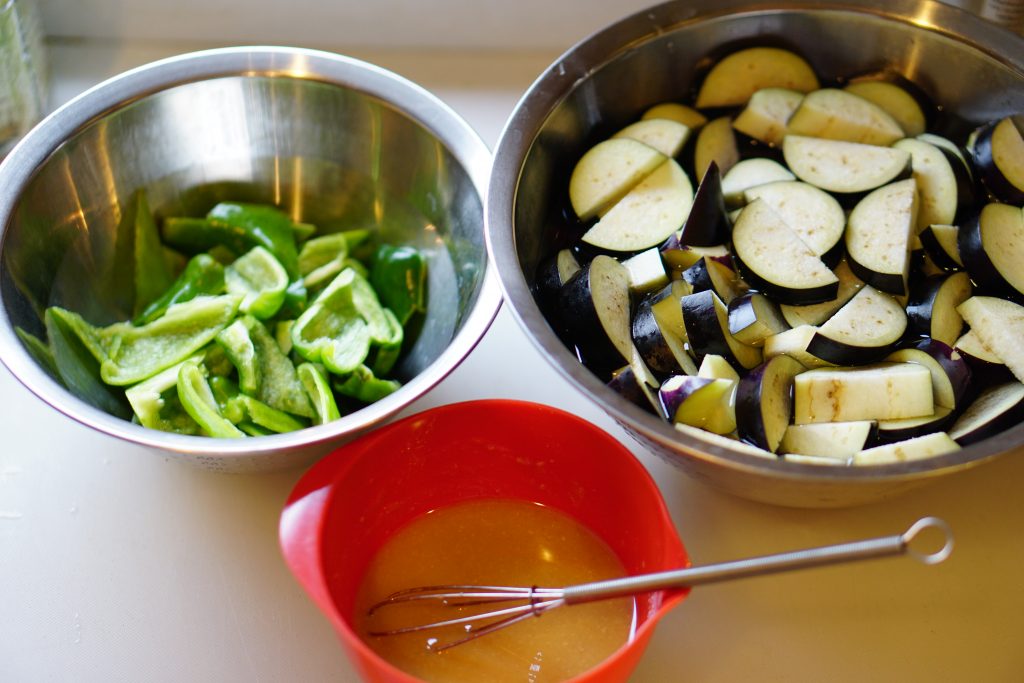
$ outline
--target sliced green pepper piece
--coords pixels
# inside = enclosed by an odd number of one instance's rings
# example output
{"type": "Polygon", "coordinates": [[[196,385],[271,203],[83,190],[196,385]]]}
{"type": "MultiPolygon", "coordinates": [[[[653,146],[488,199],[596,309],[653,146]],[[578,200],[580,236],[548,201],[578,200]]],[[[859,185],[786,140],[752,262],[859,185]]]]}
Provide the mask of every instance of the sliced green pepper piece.
{"type": "Polygon", "coordinates": [[[233,322],[216,335],[215,340],[224,351],[227,357],[237,370],[239,379],[239,385],[242,391],[249,394],[256,394],[259,390],[261,379],[260,370],[255,347],[249,333],[249,328],[241,318],[233,322]]]}
{"type": "Polygon", "coordinates": [[[367,279],[357,273],[352,282],[352,300],[361,317],[365,320],[368,326],[372,342],[376,344],[389,344],[394,336],[391,324],[373,288],[367,279]]]}
{"type": "Polygon", "coordinates": [[[247,328],[255,349],[260,381],[255,397],[271,407],[296,415],[311,418],[315,415],[313,409],[298,378],[294,365],[262,323],[252,316],[245,316],[242,320],[247,328]]]}
{"type": "Polygon", "coordinates": [[[178,397],[177,390],[178,375],[181,368],[187,362],[200,360],[202,356],[198,354],[181,362],[126,390],[125,394],[133,410],[137,422],[147,428],[182,434],[197,435],[201,433],[201,428],[184,409],[178,397]]]}
{"type": "Polygon", "coordinates": [[[340,413],[329,384],[324,372],[317,365],[310,363],[303,363],[297,367],[298,376],[315,410],[314,424],[323,424],[340,418],[340,413]]]}
{"type": "Polygon", "coordinates": [[[89,404],[108,413],[127,419],[131,414],[131,410],[121,397],[102,382],[100,373],[101,361],[82,339],[79,328],[91,338],[98,350],[102,348],[95,330],[76,314],[52,306],[45,312],[44,321],[50,346],[59,377],[72,394],[89,404]]]}
{"type": "Polygon", "coordinates": [[[165,313],[169,306],[191,300],[199,296],[214,296],[225,292],[225,268],[209,254],[198,254],[189,260],[185,268],[176,280],[136,316],[132,322],[136,325],[143,325],[155,320],[165,313]]]}
{"type": "Polygon", "coordinates": [[[384,306],[391,309],[403,325],[416,313],[425,311],[426,263],[422,254],[414,248],[406,246],[381,245],[374,256],[370,271],[370,281],[384,306]]]}
{"type": "Polygon", "coordinates": [[[217,438],[241,438],[245,435],[220,413],[216,400],[198,361],[191,360],[183,363],[179,371],[177,383],[178,397],[186,411],[203,429],[207,435],[217,438]]]}
{"type": "Polygon", "coordinates": [[[235,317],[241,298],[232,294],[216,297],[202,297],[170,306],[164,315],[153,322],[141,327],[119,323],[103,329],[103,334],[113,339],[109,358],[101,363],[101,378],[110,385],[121,386],[137,383],[181,361],[210,342],[235,317]]]}
{"type": "Polygon", "coordinates": [[[345,374],[361,364],[368,354],[371,337],[369,329],[354,301],[355,289],[353,285],[358,277],[352,269],[346,269],[335,278],[308,309],[301,315],[292,327],[291,335],[295,351],[302,357],[311,362],[321,362],[333,372],[345,374]]]}
{"type": "Polygon", "coordinates": [[[211,343],[205,347],[203,359],[202,359],[208,373],[213,376],[227,377],[235,373],[235,367],[223,348],[219,344],[211,343]]]}
{"type": "Polygon", "coordinates": [[[285,293],[284,301],[278,312],[278,317],[287,318],[296,318],[306,309],[308,302],[308,292],[301,278],[291,281],[285,293]]]}
{"type": "Polygon", "coordinates": [[[245,411],[238,385],[228,378],[220,376],[212,376],[207,379],[221,414],[233,424],[238,425],[245,420],[245,411]]]}
{"type": "Polygon", "coordinates": [[[403,326],[395,314],[390,309],[384,308],[384,314],[388,323],[390,336],[387,340],[379,344],[376,348],[371,365],[372,370],[377,377],[382,377],[389,373],[399,358],[404,337],[403,326]]]}
{"type": "Polygon", "coordinates": [[[239,399],[244,407],[249,422],[275,433],[281,433],[300,430],[306,427],[305,423],[282,411],[276,409],[258,400],[244,394],[240,394],[239,399]]]}
{"type": "Polygon", "coordinates": [[[255,247],[236,260],[225,269],[226,288],[229,293],[242,295],[243,299],[240,308],[241,312],[250,314],[259,319],[268,319],[276,314],[284,302],[289,282],[288,275],[276,257],[263,247],[255,247]]]}
{"type": "Polygon", "coordinates": [[[248,420],[244,420],[238,424],[237,427],[248,435],[253,437],[274,435],[274,431],[258,425],[248,420]]]}
{"type": "Polygon", "coordinates": [[[61,327],[77,339],[97,362],[102,363],[109,359],[119,342],[115,337],[106,333],[105,328],[98,328],[85,321],[79,314],[56,306],[51,306],[46,311],[46,315],[61,323],[61,327]]]}
{"type": "Polygon", "coordinates": [[[392,393],[401,387],[400,383],[396,381],[377,378],[369,368],[361,364],[358,368],[346,377],[336,380],[333,385],[335,390],[342,395],[354,398],[365,403],[372,403],[392,393]]]}
{"type": "Polygon", "coordinates": [[[304,244],[298,256],[299,275],[306,277],[315,271],[331,264],[337,264],[340,272],[341,263],[348,255],[347,239],[344,233],[334,233],[311,239],[304,244]]]}
{"type": "Polygon", "coordinates": [[[139,190],[136,196],[134,215],[134,269],[135,291],[133,312],[137,315],[171,286],[175,279],[166,259],[159,232],[148,204],[147,195],[143,190],[139,190]]]}

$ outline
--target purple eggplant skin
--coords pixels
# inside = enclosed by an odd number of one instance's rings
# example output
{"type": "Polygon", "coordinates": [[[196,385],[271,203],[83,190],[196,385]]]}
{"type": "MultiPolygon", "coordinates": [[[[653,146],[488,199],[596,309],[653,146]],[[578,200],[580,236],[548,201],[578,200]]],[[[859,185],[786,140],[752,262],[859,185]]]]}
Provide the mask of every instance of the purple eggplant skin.
{"type": "MultiPolygon", "coordinates": [[[[1009,409],[998,415],[985,424],[980,426],[973,431],[962,435],[955,440],[962,448],[1019,425],[1024,419],[1024,399],[1009,409]]],[[[1014,379],[1010,381],[1018,381],[1014,379]]]]}
{"type": "Polygon", "coordinates": [[[894,350],[896,343],[889,344],[877,347],[867,347],[848,344],[834,340],[819,333],[815,333],[808,345],[806,351],[810,354],[830,363],[841,366],[854,365],[863,365],[881,361],[886,356],[894,350]]]}
{"type": "Polygon", "coordinates": [[[978,294],[988,294],[1009,299],[1018,303],[1024,304],[1024,295],[1007,282],[994,266],[984,249],[981,232],[981,212],[979,211],[960,226],[957,235],[958,249],[965,268],[971,279],[978,287],[978,294]]]}
{"type": "Polygon", "coordinates": [[[684,323],[691,348],[694,352],[698,365],[704,356],[710,354],[719,355],[731,360],[733,356],[717,316],[714,302],[716,295],[710,289],[682,297],[681,302],[684,323]]]}
{"type": "Polygon", "coordinates": [[[944,275],[936,275],[916,280],[911,286],[906,309],[908,322],[907,327],[907,336],[930,337],[932,319],[935,301],[941,287],[948,276],[944,275]]]}
{"type": "Polygon", "coordinates": [[[766,295],[778,303],[792,305],[809,305],[834,300],[838,295],[839,281],[818,287],[805,289],[795,289],[776,285],[763,278],[749,268],[734,251],[732,260],[741,278],[754,289],[766,295]]]}
{"type": "Polygon", "coordinates": [[[879,273],[864,266],[847,254],[847,262],[852,272],[865,283],[881,291],[900,296],[906,294],[906,284],[902,274],[884,273],[879,273]]]}
{"type": "Polygon", "coordinates": [[[956,419],[958,412],[952,410],[932,420],[910,427],[906,427],[898,429],[885,429],[877,426],[875,433],[875,442],[871,445],[882,445],[901,441],[939,431],[946,431],[956,419]]]}
{"type": "Polygon", "coordinates": [[[630,402],[651,413],[663,419],[667,419],[666,415],[661,411],[660,404],[657,410],[648,393],[649,389],[645,388],[630,366],[626,365],[613,372],[607,386],[630,402]]]}
{"type": "Polygon", "coordinates": [[[705,257],[701,257],[691,266],[682,272],[681,279],[691,285],[693,292],[699,292],[713,289],[713,284],[710,277],[705,257]]]}
{"type": "Polygon", "coordinates": [[[649,297],[641,301],[634,315],[632,323],[632,336],[634,344],[647,366],[655,373],[661,375],[669,375],[683,372],[668,345],[653,313],[652,303],[658,299],[649,297]]]}
{"type": "Polygon", "coordinates": [[[658,392],[659,401],[664,413],[669,421],[674,421],[674,417],[680,406],[693,394],[714,381],[707,378],[685,375],[676,375],[663,382],[658,392]]]}
{"type": "Polygon", "coordinates": [[[738,151],[742,160],[753,158],[768,158],[781,164],[785,163],[781,147],[770,145],[738,131],[734,129],[734,134],[738,151]]]}
{"type": "Polygon", "coordinates": [[[721,174],[717,164],[712,160],[695,193],[688,216],[680,232],[680,241],[683,245],[705,247],[719,245],[730,240],[732,225],[726,206],[721,184],[721,174]]]}
{"type": "Polygon", "coordinates": [[[995,164],[992,146],[992,134],[1001,119],[991,122],[981,127],[976,136],[972,152],[972,159],[983,183],[991,193],[1004,202],[1018,206],[1024,203],[1024,188],[1017,188],[1005,177],[995,164]]]}
{"type": "Polygon", "coordinates": [[[966,157],[962,158],[950,150],[936,145],[936,147],[944,156],[952,169],[957,189],[957,208],[954,223],[959,225],[963,220],[977,211],[978,197],[977,186],[969,168],[966,164],[966,157]]]}
{"type": "Polygon", "coordinates": [[[592,261],[582,265],[581,269],[561,287],[558,293],[558,315],[564,326],[568,338],[576,347],[581,360],[586,366],[600,375],[605,375],[621,365],[624,360],[605,332],[592,297],[590,275],[592,267],[592,261]]]}
{"type": "Polygon", "coordinates": [[[973,380],[973,374],[970,366],[964,357],[957,351],[943,342],[929,338],[920,338],[901,347],[913,349],[926,353],[936,361],[945,373],[949,380],[953,391],[955,412],[959,410],[965,405],[966,399],[971,389],[973,380]]]}
{"type": "Polygon", "coordinates": [[[751,370],[741,378],[737,388],[735,408],[738,434],[741,440],[774,453],[783,437],[780,432],[774,440],[770,435],[765,413],[766,403],[778,401],[792,413],[792,377],[805,369],[797,360],[785,355],[780,355],[772,358],[761,365],[751,370]],[[784,377],[788,375],[788,381],[782,382],[777,381],[780,375],[784,377]]]}
{"type": "Polygon", "coordinates": [[[919,232],[919,238],[923,247],[922,251],[930,257],[932,262],[939,268],[947,272],[954,272],[964,270],[942,246],[934,235],[930,226],[919,232]]]}

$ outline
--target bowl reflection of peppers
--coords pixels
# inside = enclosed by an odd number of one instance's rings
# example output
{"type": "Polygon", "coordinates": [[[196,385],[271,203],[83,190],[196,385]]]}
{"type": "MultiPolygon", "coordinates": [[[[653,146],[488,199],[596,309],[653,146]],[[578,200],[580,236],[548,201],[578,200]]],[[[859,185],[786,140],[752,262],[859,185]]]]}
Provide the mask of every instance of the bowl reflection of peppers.
{"type": "Polygon", "coordinates": [[[165,219],[161,238],[141,191],[134,203],[132,291],[124,294],[136,313],[132,321],[96,327],[72,311],[52,306],[46,314],[48,340],[30,338],[32,350],[59,380],[86,402],[154,429],[187,434],[226,437],[255,436],[290,431],[330,421],[394,392],[401,384],[389,376],[401,352],[407,325],[425,312],[425,258],[413,247],[382,244],[369,250],[370,230],[353,230],[317,236],[315,226],[296,222],[273,206],[227,202],[216,205],[204,218],[177,217],[165,219]],[[165,257],[169,248],[191,256],[174,280],[165,257]],[[359,260],[351,252],[355,246],[370,257],[359,260]]]}

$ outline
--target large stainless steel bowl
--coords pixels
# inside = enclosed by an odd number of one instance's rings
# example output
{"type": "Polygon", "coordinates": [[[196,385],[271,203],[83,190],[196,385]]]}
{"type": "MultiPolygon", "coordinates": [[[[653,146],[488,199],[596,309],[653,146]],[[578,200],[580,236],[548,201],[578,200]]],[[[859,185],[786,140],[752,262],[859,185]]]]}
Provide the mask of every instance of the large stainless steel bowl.
{"type": "Polygon", "coordinates": [[[483,234],[483,198],[491,162],[488,148],[456,113],[418,86],[373,65],[323,52],[286,48],[233,48],[183,55],[136,69],[97,86],[55,112],[27,135],[0,167],[0,359],[26,387],[60,412],[109,435],[177,454],[180,458],[218,470],[253,471],[303,464],[335,444],[378,424],[430,389],[460,363],[486,331],[500,304],[500,292],[487,260],[483,234]],[[396,371],[405,386],[388,397],[338,421],[292,433],[241,440],[219,440],[151,431],[88,406],[48,376],[35,362],[14,334],[16,326],[40,335],[42,309],[56,303],[77,311],[96,324],[126,317],[108,294],[119,221],[125,203],[137,188],[145,188],[157,216],[202,213],[221,198],[275,203],[299,219],[329,230],[368,224],[378,225],[385,240],[419,245],[428,255],[428,314],[419,337],[396,371]]]}
{"type": "Polygon", "coordinates": [[[583,367],[549,327],[530,292],[538,262],[549,250],[571,167],[594,138],[635,120],[645,108],[660,101],[685,100],[693,88],[697,62],[730,43],[780,41],[799,47],[820,74],[842,77],[885,68],[894,68],[922,86],[947,108],[975,123],[1024,110],[1024,39],[951,7],[924,0],[753,3],[734,0],[682,0],[657,6],[629,17],[573,47],[544,72],[518,103],[497,146],[487,205],[487,238],[509,306],[525,331],[549,361],[569,382],[604,409],[641,443],[698,478],[739,495],[773,503],[802,506],[836,506],[856,504],[897,494],[925,481],[970,467],[1024,444],[1024,429],[1019,427],[955,453],[930,460],[864,468],[817,467],[758,458],[685,435],[621,398],[583,367]]]}

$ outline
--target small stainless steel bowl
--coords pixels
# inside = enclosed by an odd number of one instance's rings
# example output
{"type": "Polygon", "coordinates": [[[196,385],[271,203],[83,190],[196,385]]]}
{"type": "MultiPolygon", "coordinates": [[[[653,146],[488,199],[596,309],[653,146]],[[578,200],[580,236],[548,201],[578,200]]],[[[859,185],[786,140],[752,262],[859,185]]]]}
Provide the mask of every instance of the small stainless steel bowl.
{"type": "Polygon", "coordinates": [[[1024,429],[1018,427],[953,454],[922,461],[858,468],[813,466],[758,458],[683,434],[620,397],[584,368],[548,325],[530,291],[538,263],[549,252],[572,165],[595,139],[637,119],[646,107],[662,101],[684,101],[691,95],[700,61],[730,44],[787,43],[798,47],[822,76],[844,77],[891,67],[923,86],[943,106],[970,121],[981,122],[1024,109],[1024,39],[959,10],[928,0],[751,3],[740,0],[679,0],[638,12],[579,43],[550,66],[523,96],[512,115],[497,146],[487,202],[487,238],[509,307],[531,340],[562,375],[621,424],[640,443],[697,478],[743,497],[780,504],[815,507],[851,505],[892,496],[936,477],[968,468],[1024,444],[1024,429]]]}
{"type": "Polygon", "coordinates": [[[242,47],[187,54],[140,67],[98,85],[59,109],[30,132],[0,165],[0,359],[27,388],[63,414],[111,436],[174,453],[181,459],[222,471],[268,470],[307,463],[327,449],[380,423],[429,390],[464,359],[486,331],[501,304],[500,292],[488,262],[483,235],[483,199],[491,163],[487,146],[457,114],[421,87],[378,67],[334,54],[293,48],[242,47]],[[61,304],[100,324],[118,317],[113,303],[102,292],[109,278],[121,211],[134,191],[144,187],[157,216],[193,214],[224,198],[275,203],[299,219],[329,230],[351,225],[376,224],[387,241],[415,244],[428,255],[428,312],[422,331],[396,371],[404,386],[397,392],[338,421],[292,433],[241,440],[221,440],[151,431],[98,410],[73,396],[43,371],[15,335],[15,326],[42,335],[40,317],[46,305],[61,304]]]}

